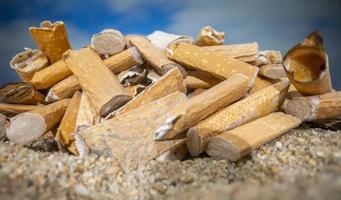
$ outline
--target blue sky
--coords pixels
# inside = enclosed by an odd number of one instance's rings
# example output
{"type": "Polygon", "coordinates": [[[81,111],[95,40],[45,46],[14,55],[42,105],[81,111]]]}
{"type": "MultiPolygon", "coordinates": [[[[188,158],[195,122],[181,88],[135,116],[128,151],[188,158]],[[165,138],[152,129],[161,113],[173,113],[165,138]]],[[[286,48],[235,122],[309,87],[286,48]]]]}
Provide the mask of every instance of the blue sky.
{"type": "Polygon", "coordinates": [[[25,47],[35,47],[28,33],[28,26],[38,26],[41,21],[46,20],[56,21],[61,20],[66,23],[70,40],[73,48],[79,48],[86,45],[90,42],[91,35],[106,28],[112,28],[120,30],[124,34],[134,33],[147,34],[157,29],[179,34],[195,36],[202,26],[210,25],[226,33],[226,44],[258,41],[262,50],[273,49],[278,49],[284,54],[291,46],[302,41],[304,37],[312,31],[319,29],[324,38],[325,47],[329,55],[334,88],[340,90],[341,86],[341,3],[337,0],[246,0],[198,0],[194,1],[184,0],[98,0],[94,1],[90,0],[28,0],[1,0],[0,5],[0,84],[18,80],[16,73],[11,70],[8,64],[12,56],[19,52],[25,47]]]}

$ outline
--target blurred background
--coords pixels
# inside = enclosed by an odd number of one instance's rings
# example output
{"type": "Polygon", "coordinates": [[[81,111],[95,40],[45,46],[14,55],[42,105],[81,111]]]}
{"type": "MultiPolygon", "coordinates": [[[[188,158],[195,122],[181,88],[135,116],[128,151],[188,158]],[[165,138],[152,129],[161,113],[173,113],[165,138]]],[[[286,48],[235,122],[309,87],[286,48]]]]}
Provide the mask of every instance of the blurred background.
{"type": "Polygon", "coordinates": [[[148,34],[158,29],[177,34],[189,35],[195,37],[202,26],[209,25],[220,31],[224,31],[226,35],[225,43],[227,44],[257,41],[263,51],[272,49],[281,51],[283,55],[294,45],[300,42],[311,32],[318,29],[324,38],[325,46],[328,53],[334,88],[340,91],[341,87],[341,0],[335,0],[239,0],[154,0],[60,0],[56,1],[48,0],[0,0],[0,84],[19,80],[15,72],[10,69],[9,62],[11,58],[25,47],[36,47],[28,34],[28,26],[39,26],[40,21],[47,20],[53,21],[60,20],[65,22],[71,44],[74,49],[80,48],[90,43],[91,35],[107,28],[119,29],[123,34],[148,34]]]}

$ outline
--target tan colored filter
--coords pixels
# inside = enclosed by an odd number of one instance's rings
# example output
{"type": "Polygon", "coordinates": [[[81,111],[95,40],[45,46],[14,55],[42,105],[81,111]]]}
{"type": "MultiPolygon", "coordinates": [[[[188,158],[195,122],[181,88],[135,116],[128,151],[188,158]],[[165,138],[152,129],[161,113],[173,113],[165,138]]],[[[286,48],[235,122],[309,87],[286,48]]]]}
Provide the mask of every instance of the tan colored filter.
{"type": "Polygon", "coordinates": [[[156,160],[161,161],[169,161],[182,160],[186,158],[189,154],[189,152],[186,144],[184,140],[183,144],[182,144],[175,148],[171,150],[165,152],[160,155],[156,158],[156,160]]]}
{"type": "Polygon", "coordinates": [[[258,73],[258,68],[233,58],[229,58],[219,53],[208,50],[191,44],[185,43],[181,43],[178,45],[173,47],[171,52],[168,53],[170,58],[187,67],[194,70],[203,71],[223,80],[228,78],[237,73],[241,73],[249,77],[250,82],[250,86],[251,86],[258,73]]]}
{"type": "Polygon", "coordinates": [[[93,35],[91,41],[91,48],[92,48],[98,53],[106,57],[122,52],[124,49],[126,44],[123,36],[121,32],[117,30],[113,29],[104,29],[104,30],[100,32],[93,35]]]}
{"type": "Polygon", "coordinates": [[[67,34],[66,29],[63,22],[59,21],[56,22],[52,24],[50,21],[43,21],[40,25],[42,26],[40,27],[30,27],[29,30],[33,39],[35,42],[38,48],[43,51],[43,52],[49,59],[52,63],[56,62],[62,58],[62,54],[67,51],[70,47],[70,46],[67,34]]]}
{"type": "Polygon", "coordinates": [[[100,122],[100,116],[96,113],[95,108],[94,108],[86,94],[83,92],[81,96],[79,108],[77,116],[76,127],[77,132],[84,130],[100,122]]]}
{"type": "Polygon", "coordinates": [[[186,96],[182,92],[177,92],[146,104],[138,108],[96,125],[83,131],[80,135],[84,142],[83,145],[79,145],[82,149],[86,149],[85,144],[90,151],[98,155],[109,157],[111,157],[124,167],[140,162],[144,160],[149,160],[157,157],[163,153],[177,147],[185,141],[182,139],[170,141],[154,141],[153,134],[160,125],[164,119],[165,115],[177,105],[186,99],[186,96]]]}
{"type": "Polygon", "coordinates": [[[285,106],[284,106],[286,113],[293,115],[302,120],[305,121],[321,120],[328,119],[336,118],[341,116],[341,92],[331,92],[320,95],[301,97],[295,97],[287,102],[285,106]]]}
{"type": "Polygon", "coordinates": [[[78,80],[76,76],[72,75],[60,82],[51,87],[45,99],[46,102],[54,102],[65,98],[69,98],[73,96],[74,93],[80,90],[81,90],[81,86],[79,84],[78,80]]]}
{"type": "Polygon", "coordinates": [[[326,93],[332,91],[332,85],[330,76],[329,67],[328,56],[323,47],[322,37],[320,36],[318,32],[313,32],[306,38],[304,42],[295,46],[288,51],[283,60],[283,65],[288,77],[297,90],[304,95],[317,95],[326,93]]]}
{"type": "Polygon", "coordinates": [[[285,78],[287,77],[286,73],[282,64],[266,64],[268,65],[264,65],[260,66],[259,75],[263,76],[263,77],[276,80],[277,79],[285,78]]]}
{"type": "Polygon", "coordinates": [[[9,83],[4,85],[0,87],[0,101],[7,103],[21,104],[25,104],[34,105],[40,103],[44,103],[44,95],[42,94],[38,91],[34,89],[31,83],[25,82],[19,82],[17,83],[9,83]]]}
{"type": "Polygon", "coordinates": [[[160,140],[171,139],[181,135],[182,132],[196,124],[209,116],[214,113],[230,104],[239,99],[245,96],[248,90],[248,79],[245,75],[237,74],[200,94],[191,98],[188,100],[181,103],[170,112],[165,119],[164,123],[157,129],[154,135],[155,140],[160,140]]]}
{"type": "Polygon", "coordinates": [[[48,58],[39,50],[33,50],[29,48],[25,48],[24,51],[14,56],[10,62],[10,64],[11,68],[15,70],[21,79],[22,81],[27,82],[31,81],[32,77],[33,77],[34,73],[46,67],[49,63],[48,58]]]}
{"type": "Polygon", "coordinates": [[[295,117],[279,112],[275,112],[277,113],[272,113],[236,128],[225,132],[219,135],[212,138],[209,143],[206,151],[209,155],[215,159],[226,159],[232,161],[236,161],[244,156],[248,154],[253,150],[270,141],[280,136],[291,129],[297,127],[301,124],[301,120],[295,117]]]}
{"type": "Polygon", "coordinates": [[[288,81],[283,81],[271,85],[225,108],[214,114],[208,118],[202,121],[188,130],[187,139],[187,145],[192,156],[196,156],[200,155],[206,148],[208,142],[210,138],[215,136],[227,130],[232,129],[241,125],[249,122],[266,115],[274,111],[276,111],[283,102],[285,98],[289,85],[288,81]]]}
{"type": "Polygon", "coordinates": [[[223,54],[229,57],[238,59],[242,57],[245,57],[257,55],[259,51],[259,46],[257,42],[253,42],[251,43],[236,44],[228,45],[208,46],[202,47],[204,48],[208,50],[209,50],[223,54]]]}
{"type": "Polygon", "coordinates": [[[274,83],[272,81],[263,77],[257,76],[252,87],[249,91],[249,94],[253,94],[269,86],[274,83]]]}
{"type": "Polygon", "coordinates": [[[30,105],[14,104],[0,103],[0,113],[4,114],[8,116],[14,116],[18,114],[31,111],[36,109],[39,107],[36,105],[30,105]]]}
{"type": "Polygon", "coordinates": [[[199,46],[205,46],[220,45],[224,44],[224,40],[225,34],[224,32],[219,32],[217,31],[213,28],[209,26],[206,26],[202,28],[199,34],[195,43],[199,46]]]}
{"type": "Polygon", "coordinates": [[[10,123],[6,130],[6,134],[10,141],[12,141],[18,144],[27,144],[35,140],[53,128],[58,125],[61,120],[68,105],[70,100],[66,99],[48,105],[39,107],[32,111],[24,113],[19,114],[15,117],[11,118],[10,123]]]}
{"type": "Polygon", "coordinates": [[[187,76],[184,80],[184,81],[186,85],[187,89],[208,89],[215,85],[213,85],[208,82],[205,81],[193,76],[187,76]]]}
{"type": "Polygon", "coordinates": [[[102,116],[105,116],[111,112],[119,108],[129,101],[131,97],[125,93],[123,87],[115,77],[111,71],[107,68],[101,59],[98,54],[89,48],[85,48],[78,50],[70,50],[62,57],[77,78],[80,85],[89,98],[96,110],[96,112],[102,116]]]}

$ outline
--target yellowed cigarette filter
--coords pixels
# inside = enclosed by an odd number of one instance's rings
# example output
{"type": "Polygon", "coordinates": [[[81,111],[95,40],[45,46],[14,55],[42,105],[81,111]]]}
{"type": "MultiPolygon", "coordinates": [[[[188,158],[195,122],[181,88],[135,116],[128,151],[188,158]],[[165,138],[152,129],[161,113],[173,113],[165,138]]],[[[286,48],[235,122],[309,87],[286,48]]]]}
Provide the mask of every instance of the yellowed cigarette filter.
{"type": "Polygon", "coordinates": [[[93,126],[94,125],[99,123],[100,121],[100,116],[96,113],[95,108],[94,108],[86,94],[83,92],[81,96],[80,103],[77,116],[76,127],[77,132],[81,131],[93,126]]]}
{"type": "Polygon", "coordinates": [[[125,93],[123,87],[109,69],[105,65],[101,59],[98,54],[89,48],[84,48],[79,50],[70,50],[66,53],[65,53],[63,58],[78,80],[80,85],[89,98],[91,102],[96,110],[96,112],[102,116],[106,116],[106,115],[122,106],[132,98],[125,93]]]}
{"type": "Polygon", "coordinates": [[[271,80],[268,79],[263,77],[257,76],[251,89],[249,90],[249,94],[253,94],[273,84],[271,80]]]}
{"type": "Polygon", "coordinates": [[[279,112],[275,112],[277,113],[272,113],[236,128],[225,132],[215,137],[211,138],[206,151],[207,151],[208,155],[216,159],[226,159],[232,161],[236,161],[244,156],[248,154],[253,150],[270,141],[280,136],[291,129],[297,127],[301,124],[301,120],[295,117],[279,112]]]}
{"type": "Polygon", "coordinates": [[[104,29],[104,30],[100,32],[93,35],[91,41],[91,48],[93,48],[96,52],[105,57],[111,56],[121,52],[124,50],[126,44],[123,36],[121,32],[117,30],[113,29],[104,29]]]}
{"type": "Polygon", "coordinates": [[[34,73],[46,67],[49,63],[48,58],[41,52],[43,51],[27,48],[25,48],[24,51],[14,56],[10,62],[10,64],[11,68],[15,70],[21,79],[22,81],[27,82],[31,81],[32,77],[33,77],[34,73]]]}
{"type": "Polygon", "coordinates": [[[171,139],[179,136],[182,132],[196,124],[217,111],[227,106],[237,100],[245,96],[248,90],[248,77],[242,74],[237,74],[200,94],[180,104],[173,110],[169,114],[162,125],[157,129],[154,135],[155,140],[160,140],[171,139]]]}
{"type": "Polygon", "coordinates": [[[149,86],[142,92],[116,112],[115,111],[115,115],[119,115],[123,113],[127,112],[145,104],[178,91],[185,93],[186,93],[186,88],[184,84],[182,75],[180,71],[176,68],[171,70],[164,75],[158,80],[149,86]]]}
{"type": "Polygon", "coordinates": [[[216,30],[209,26],[206,26],[202,28],[199,34],[195,43],[199,46],[207,46],[220,45],[224,44],[225,33],[216,31],[216,30]]]}
{"type": "Polygon", "coordinates": [[[241,57],[245,57],[257,55],[259,52],[259,46],[257,42],[254,42],[250,43],[236,44],[228,45],[208,46],[202,48],[206,48],[205,49],[220,53],[232,58],[236,58],[237,59],[241,57]]]}
{"type": "Polygon", "coordinates": [[[0,99],[2,102],[18,104],[22,104],[35,105],[39,103],[45,103],[44,98],[45,98],[43,94],[33,88],[32,84],[27,82],[18,82],[16,83],[9,83],[4,85],[0,87],[0,99]]]}
{"type": "Polygon", "coordinates": [[[187,76],[184,80],[185,83],[188,90],[193,89],[191,90],[195,89],[206,89],[210,88],[215,85],[211,85],[210,83],[193,76],[187,76]]]}
{"type": "Polygon", "coordinates": [[[52,24],[50,21],[43,21],[40,25],[42,26],[40,27],[30,27],[29,30],[31,34],[32,38],[35,42],[38,48],[43,51],[43,52],[49,59],[52,63],[56,62],[62,58],[62,54],[67,51],[70,47],[70,46],[67,34],[66,29],[63,22],[59,21],[56,22],[52,24]]]}
{"type": "Polygon", "coordinates": [[[309,121],[329,119],[336,118],[341,116],[341,92],[331,92],[320,95],[301,97],[296,97],[286,103],[285,108],[286,113],[293,115],[300,119],[304,121],[309,121]]]}
{"type": "Polygon", "coordinates": [[[258,73],[258,68],[233,58],[229,58],[219,53],[208,50],[191,44],[185,43],[180,43],[179,45],[173,46],[172,50],[169,55],[170,58],[187,67],[194,70],[203,71],[208,73],[218,78],[223,79],[227,79],[233,75],[237,73],[241,73],[249,77],[250,82],[250,86],[251,86],[258,73]]]}
{"type": "MultiPolygon", "coordinates": [[[[80,135],[89,150],[95,154],[113,158],[115,160],[123,167],[127,167],[131,164],[135,164],[144,160],[149,160],[157,157],[163,153],[177,147],[185,141],[182,139],[171,141],[155,141],[153,138],[153,134],[162,122],[166,114],[178,104],[187,99],[186,97],[182,92],[177,92],[167,96],[146,104],[138,108],[96,125],[83,131],[80,135]]],[[[77,146],[77,149],[87,149],[82,146],[77,146]]]]}
{"type": "Polygon", "coordinates": [[[263,77],[276,80],[277,79],[285,78],[287,77],[286,73],[282,64],[266,64],[268,65],[264,65],[260,66],[259,75],[263,76],[263,77]]]}
{"type": "Polygon", "coordinates": [[[289,85],[288,81],[281,81],[265,88],[223,109],[189,129],[187,135],[187,145],[192,156],[196,156],[200,155],[206,148],[208,142],[210,138],[215,136],[227,130],[232,129],[241,125],[249,122],[266,115],[274,111],[276,111],[283,102],[285,98],[289,85]]]}
{"type": "Polygon", "coordinates": [[[30,105],[14,104],[0,103],[0,113],[5,114],[7,116],[14,116],[18,114],[31,111],[36,109],[39,107],[36,105],[30,105]]]}
{"type": "Polygon", "coordinates": [[[80,92],[76,92],[70,101],[70,102],[61,121],[59,126],[55,137],[56,139],[63,147],[68,149],[72,154],[77,155],[78,155],[78,152],[75,145],[74,140],[74,133],[76,130],[76,122],[78,113],[78,109],[80,104],[81,94],[80,92]]]}
{"type": "Polygon", "coordinates": [[[35,140],[53,128],[58,125],[61,120],[68,105],[70,100],[66,99],[48,105],[39,107],[32,111],[24,113],[19,114],[15,117],[11,118],[10,123],[6,130],[6,134],[9,139],[10,140],[18,144],[27,144],[35,140]]]}
{"type": "Polygon", "coordinates": [[[288,51],[283,60],[283,65],[288,77],[297,90],[304,95],[317,95],[327,93],[332,91],[332,86],[329,69],[328,55],[327,54],[323,47],[323,43],[322,38],[318,32],[313,32],[300,44],[296,45],[288,51]]]}

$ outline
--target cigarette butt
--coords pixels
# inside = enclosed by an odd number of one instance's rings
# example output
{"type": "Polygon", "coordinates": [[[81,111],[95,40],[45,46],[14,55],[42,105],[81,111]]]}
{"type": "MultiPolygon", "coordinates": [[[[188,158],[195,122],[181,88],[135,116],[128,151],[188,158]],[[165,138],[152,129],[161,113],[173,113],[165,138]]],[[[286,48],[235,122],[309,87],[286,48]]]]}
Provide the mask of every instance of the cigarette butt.
{"type": "Polygon", "coordinates": [[[238,60],[257,66],[259,66],[269,64],[281,64],[282,62],[282,57],[280,51],[272,50],[268,50],[264,51],[260,51],[255,55],[244,56],[238,57],[238,60]]]}
{"type": "Polygon", "coordinates": [[[290,84],[286,98],[290,100],[296,97],[302,97],[303,95],[298,91],[297,90],[293,84],[290,84]]]}
{"type": "Polygon", "coordinates": [[[0,113],[2,113],[8,116],[14,116],[18,114],[31,111],[37,109],[38,106],[36,105],[28,105],[14,104],[0,103],[0,113]]]}
{"type": "Polygon", "coordinates": [[[129,38],[129,43],[136,47],[144,59],[151,64],[151,66],[155,69],[157,73],[161,74],[161,75],[166,73],[168,71],[173,68],[178,68],[183,72],[184,72],[178,64],[168,59],[165,53],[161,50],[155,46],[146,38],[142,36],[139,36],[135,35],[130,37],[129,38]]]}
{"type": "Polygon", "coordinates": [[[15,117],[11,118],[10,123],[6,130],[6,134],[9,139],[14,142],[20,144],[27,144],[35,140],[41,136],[45,133],[53,128],[60,122],[69,103],[69,99],[65,99],[48,105],[39,107],[32,111],[24,113],[19,114],[15,117]]]}
{"type": "Polygon", "coordinates": [[[211,85],[211,84],[193,76],[187,76],[184,80],[184,82],[187,88],[187,89],[191,90],[189,89],[206,89],[210,88],[215,85],[211,85]]]}
{"type": "Polygon", "coordinates": [[[81,90],[81,86],[79,84],[78,80],[76,76],[72,75],[58,83],[54,85],[50,88],[48,93],[46,96],[45,101],[48,102],[52,102],[59,101],[59,100],[72,97],[77,91],[81,90]]]}
{"type": "Polygon", "coordinates": [[[189,154],[189,152],[186,144],[184,140],[183,144],[182,144],[176,148],[165,152],[157,157],[156,160],[161,161],[169,161],[182,160],[186,158],[189,154]]]}
{"type": "Polygon", "coordinates": [[[153,45],[164,51],[172,45],[181,43],[182,42],[193,43],[194,41],[195,40],[191,37],[182,35],[178,35],[164,32],[162,31],[157,30],[155,31],[147,36],[147,37],[151,42],[153,45]]]}
{"type": "Polygon", "coordinates": [[[178,104],[187,99],[186,96],[180,92],[176,92],[157,100],[146,104],[138,108],[103,122],[85,130],[80,135],[90,151],[98,155],[110,157],[118,161],[120,165],[125,166],[145,160],[149,160],[157,157],[165,152],[175,148],[183,143],[185,139],[180,139],[172,141],[154,141],[153,134],[157,128],[162,122],[166,114],[178,104]]]}
{"type": "Polygon", "coordinates": [[[312,95],[317,95],[330,92],[332,91],[332,85],[330,76],[329,67],[328,56],[323,47],[322,38],[318,32],[313,32],[306,38],[304,42],[295,46],[288,51],[284,58],[283,62],[284,68],[286,72],[288,77],[292,83],[300,93],[307,96],[312,95]]]}
{"type": "Polygon", "coordinates": [[[183,78],[181,72],[176,68],[171,70],[161,77],[160,79],[149,86],[142,92],[116,112],[115,113],[114,115],[120,115],[127,112],[137,108],[145,104],[153,101],[160,98],[168,95],[177,91],[181,92],[186,93],[186,87],[183,81],[183,78]]]}
{"type": "Polygon", "coordinates": [[[62,54],[69,49],[70,49],[70,45],[68,39],[66,29],[63,22],[59,21],[56,22],[52,24],[50,21],[43,21],[40,25],[42,26],[40,27],[31,27],[30,26],[29,31],[31,34],[32,38],[35,42],[37,47],[47,56],[52,63],[56,62],[62,58],[62,54]]]}
{"type": "Polygon", "coordinates": [[[77,116],[76,127],[77,132],[83,131],[84,130],[100,122],[100,116],[96,113],[95,109],[91,103],[87,95],[83,92],[81,96],[79,108],[77,116]]]}
{"type": "Polygon", "coordinates": [[[282,64],[266,64],[268,65],[264,65],[260,66],[259,75],[260,75],[267,78],[272,79],[279,79],[287,77],[286,73],[282,64]]]}
{"type": "Polygon", "coordinates": [[[154,135],[155,140],[162,140],[174,138],[187,129],[193,126],[217,111],[227,106],[237,100],[245,96],[248,90],[248,77],[242,74],[235,74],[229,79],[224,81],[200,94],[180,104],[171,112],[167,116],[164,122],[157,130],[154,135]]]}
{"type": "Polygon", "coordinates": [[[261,50],[260,55],[266,56],[265,57],[267,61],[267,64],[281,64],[282,62],[282,56],[280,51],[274,50],[264,50],[266,51],[262,51],[261,50]]]}
{"type": "Polygon", "coordinates": [[[91,41],[91,48],[101,55],[104,55],[105,57],[109,56],[114,55],[123,51],[125,47],[125,41],[123,36],[121,32],[117,30],[113,29],[104,29],[104,30],[100,32],[93,35],[91,41]]]}
{"type": "Polygon", "coordinates": [[[297,127],[301,124],[301,120],[300,120],[295,117],[279,112],[275,112],[277,113],[272,113],[256,120],[236,128],[225,132],[219,135],[212,138],[209,143],[206,151],[208,155],[216,159],[226,159],[232,161],[236,161],[248,154],[253,150],[270,141],[280,136],[291,129],[297,127]]]}
{"type": "Polygon", "coordinates": [[[63,147],[68,149],[72,154],[77,155],[79,155],[78,154],[74,141],[75,140],[73,135],[76,130],[76,122],[78,113],[78,109],[80,104],[81,94],[80,92],[76,92],[73,96],[69,103],[64,115],[61,121],[56,134],[56,138],[63,147]]]}
{"type": "Polygon", "coordinates": [[[227,130],[232,129],[236,127],[254,120],[258,118],[266,115],[274,111],[276,111],[283,102],[285,98],[289,85],[288,80],[284,80],[269,86],[253,94],[248,96],[241,100],[223,109],[189,129],[187,135],[187,145],[192,156],[197,156],[201,154],[206,148],[208,142],[210,138],[215,136],[227,130]]]}
{"type": "Polygon", "coordinates": [[[119,108],[132,98],[125,93],[122,86],[112,73],[105,65],[99,56],[94,51],[89,48],[84,48],[79,50],[70,50],[64,54],[63,59],[72,71],[77,78],[80,85],[89,98],[91,102],[96,110],[96,112],[102,116],[104,116],[115,110],[119,108]]]}
{"type": "Polygon", "coordinates": [[[140,65],[141,66],[137,66],[130,69],[122,72],[117,75],[117,78],[120,83],[125,87],[126,86],[134,85],[143,83],[146,79],[147,73],[147,69],[140,65]]]}
{"type": "Polygon", "coordinates": [[[172,52],[169,54],[170,58],[191,69],[202,71],[209,73],[214,76],[221,79],[227,79],[233,75],[237,73],[241,73],[249,77],[250,82],[250,86],[251,86],[258,73],[258,68],[256,67],[240,61],[233,58],[229,58],[219,53],[213,52],[197,46],[191,44],[185,43],[181,43],[178,45],[173,47],[172,52]]]}
{"type": "Polygon", "coordinates": [[[46,89],[57,83],[62,80],[71,75],[72,75],[72,72],[63,60],[59,60],[53,64],[39,71],[34,74],[31,80],[32,83],[36,89],[46,89]]]}
{"type": "Polygon", "coordinates": [[[186,96],[189,98],[191,98],[196,96],[206,91],[208,89],[204,89],[198,88],[199,89],[195,89],[195,90],[186,96]]]}
{"type": "Polygon", "coordinates": [[[243,57],[253,56],[258,54],[259,50],[259,46],[257,42],[254,42],[250,43],[236,44],[228,45],[208,46],[202,47],[208,50],[220,53],[225,55],[226,56],[238,59],[238,58],[243,57]]]}
{"type": "Polygon", "coordinates": [[[15,70],[23,82],[27,82],[31,81],[32,77],[33,77],[34,73],[44,68],[48,65],[49,62],[47,57],[39,50],[33,50],[29,48],[25,48],[23,52],[21,52],[13,57],[10,63],[11,68],[15,70]]]}
{"type": "Polygon", "coordinates": [[[272,81],[268,79],[263,77],[257,76],[251,89],[250,88],[249,94],[253,94],[273,84],[273,82],[272,81]]]}
{"type": "Polygon", "coordinates": [[[137,85],[135,85],[124,87],[125,92],[130,96],[135,97],[139,94],[145,90],[146,86],[139,84],[137,85]]]}
{"type": "Polygon", "coordinates": [[[187,72],[188,76],[191,76],[199,79],[205,82],[206,82],[212,86],[216,85],[224,80],[226,79],[224,79],[218,78],[214,76],[213,76],[209,73],[202,71],[192,70],[188,70],[187,72]]]}
{"type": "Polygon", "coordinates": [[[341,92],[331,92],[320,95],[301,97],[296,97],[288,101],[285,107],[286,113],[293,115],[300,119],[304,121],[309,121],[329,119],[335,118],[341,116],[341,92]]]}
{"type": "Polygon", "coordinates": [[[225,34],[224,32],[219,32],[209,26],[204,26],[206,27],[203,27],[198,35],[197,39],[195,43],[199,46],[207,46],[220,45],[224,44],[224,40],[225,34]]]}
{"type": "Polygon", "coordinates": [[[6,136],[6,127],[8,123],[5,115],[4,115],[0,113],[0,141],[4,139],[6,136]]]}
{"type": "Polygon", "coordinates": [[[43,94],[33,88],[32,84],[27,82],[18,82],[16,83],[9,83],[4,85],[0,87],[0,99],[1,101],[6,103],[23,104],[34,105],[40,103],[45,103],[44,98],[45,98],[43,94]]]}

